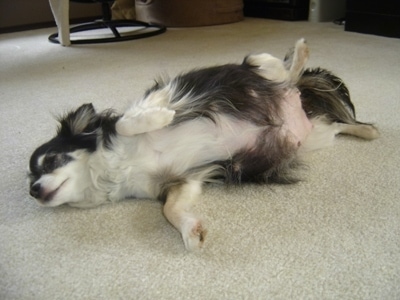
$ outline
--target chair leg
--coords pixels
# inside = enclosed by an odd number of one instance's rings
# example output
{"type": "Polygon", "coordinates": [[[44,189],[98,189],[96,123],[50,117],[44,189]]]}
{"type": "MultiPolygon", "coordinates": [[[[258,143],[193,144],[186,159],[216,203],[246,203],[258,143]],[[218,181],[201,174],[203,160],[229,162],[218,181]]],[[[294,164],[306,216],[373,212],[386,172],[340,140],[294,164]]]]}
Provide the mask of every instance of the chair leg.
{"type": "Polygon", "coordinates": [[[102,2],[102,8],[103,20],[108,21],[110,21],[112,18],[111,10],[111,6],[110,6],[109,2],[102,2]]]}
{"type": "Polygon", "coordinates": [[[64,46],[68,46],[72,43],[70,43],[69,22],[69,0],[49,0],[50,5],[51,9],[53,15],[58,29],[59,39],[58,39],[60,44],[64,46]]]}

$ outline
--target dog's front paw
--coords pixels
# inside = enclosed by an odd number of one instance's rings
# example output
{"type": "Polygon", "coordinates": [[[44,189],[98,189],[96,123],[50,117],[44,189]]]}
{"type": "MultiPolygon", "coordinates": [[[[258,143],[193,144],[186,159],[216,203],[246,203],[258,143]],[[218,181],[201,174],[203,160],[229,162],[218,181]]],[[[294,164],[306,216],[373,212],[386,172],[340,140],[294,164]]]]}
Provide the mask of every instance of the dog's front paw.
{"type": "Polygon", "coordinates": [[[207,231],[203,226],[201,221],[193,218],[189,218],[191,219],[186,220],[182,232],[182,236],[185,246],[186,250],[193,251],[201,249],[204,243],[205,237],[207,233],[207,231]]]}
{"type": "Polygon", "coordinates": [[[175,111],[166,108],[160,107],[151,107],[143,109],[137,109],[130,111],[126,112],[118,121],[116,125],[116,130],[118,134],[126,136],[130,136],[163,128],[171,123],[175,115],[175,111]]]}

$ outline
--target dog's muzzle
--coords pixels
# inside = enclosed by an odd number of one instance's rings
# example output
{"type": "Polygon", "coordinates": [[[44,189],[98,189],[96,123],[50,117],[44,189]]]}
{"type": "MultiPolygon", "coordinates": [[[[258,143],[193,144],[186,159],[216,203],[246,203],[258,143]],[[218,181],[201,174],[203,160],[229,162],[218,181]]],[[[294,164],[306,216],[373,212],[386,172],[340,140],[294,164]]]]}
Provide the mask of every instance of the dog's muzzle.
{"type": "Polygon", "coordinates": [[[42,203],[46,203],[51,201],[61,188],[67,180],[66,180],[60,184],[56,189],[52,190],[50,190],[44,187],[39,183],[36,183],[31,186],[30,191],[30,195],[41,202],[42,203]]]}

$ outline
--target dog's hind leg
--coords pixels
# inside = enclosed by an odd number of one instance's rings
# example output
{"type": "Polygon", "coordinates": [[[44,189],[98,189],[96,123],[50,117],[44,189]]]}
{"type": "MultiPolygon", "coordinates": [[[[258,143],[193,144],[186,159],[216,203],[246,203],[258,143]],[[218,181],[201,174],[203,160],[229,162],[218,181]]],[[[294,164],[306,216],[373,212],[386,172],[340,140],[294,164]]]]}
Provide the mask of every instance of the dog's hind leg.
{"type": "Polygon", "coordinates": [[[304,38],[296,42],[295,46],[286,56],[284,61],[266,53],[251,55],[245,58],[244,63],[257,68],[256,71],[259,75],[269,80],[276,82],[289,82],[292,84],[296,84],[304,69],[309,57],[309,50],[304,38]]]}
{"type": "Polygon", "coordinates": [[[306,43],[305,39],[301,39],[297,41],[295,46],[294,53],[291,65],[289,71],[291,83],[296,84],[303,72],[309,57],[309,49],[306,43]]]}
{"type": "Polygon", "coordinates": [[[321,116],[310,120],[313,125],[313,129],[299,150],[302,152],[307,152],[327,147],[332,145],[336,135],[341,134],[349,135],[369,140],[377,139],[380,135],[378,129],[372,125],[363,123],[346,124],[348,123],[333,122],[329,120],[324,116],[321,116]]]}
{"type": "Polygon", "coordinates": [[[355,136],[361,138],[368,140],[372,140],[378,138],[380,135],[379,131],[373,125],[361,123],[359,125],[358,123],[354,124],[337,123],[333,123],[333,125],[340,134],[343,134],[355,136]]]}
{"type": "Polygon", "coordinates": [[[183,184],[174,186],[169,189],[163,211],[165,216],[172,225],[181,233],[185,246],[187,250],[193,250],[200,249],[204,242],[206,231],[203,226],[201,220],[191,212],[192,203],[194,202],[201,192],[201,181],[190,180],[183,184]]]}
{"type": "Polygon", "coordinates": [[[305,39],[301,39],[296,42],[295,47],[289,50],[284,59],[284,67],[288,70],[289,74],[290,81],[294,84],[296,84],[303,72],[309,57],[309,49],[306,43],[305,39]]]}

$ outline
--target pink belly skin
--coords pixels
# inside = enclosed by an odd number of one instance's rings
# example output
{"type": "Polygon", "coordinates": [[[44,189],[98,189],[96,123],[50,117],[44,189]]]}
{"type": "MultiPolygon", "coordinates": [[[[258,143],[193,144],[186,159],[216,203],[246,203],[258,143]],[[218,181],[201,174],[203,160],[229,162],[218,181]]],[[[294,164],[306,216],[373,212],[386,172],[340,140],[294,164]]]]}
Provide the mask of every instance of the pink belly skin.
{"type": "Polygon", "coordinates": [[[281,106],[282,111],[282,115],[284,123],[283,126],[283,130],[285,130],[285,134],[288,134],[296,145],[300,147],[311,131],[313,127],[312,123],[308,119],[302,107],[300,96],[300,92],[296,89],[287,92],[281,106]]]}

